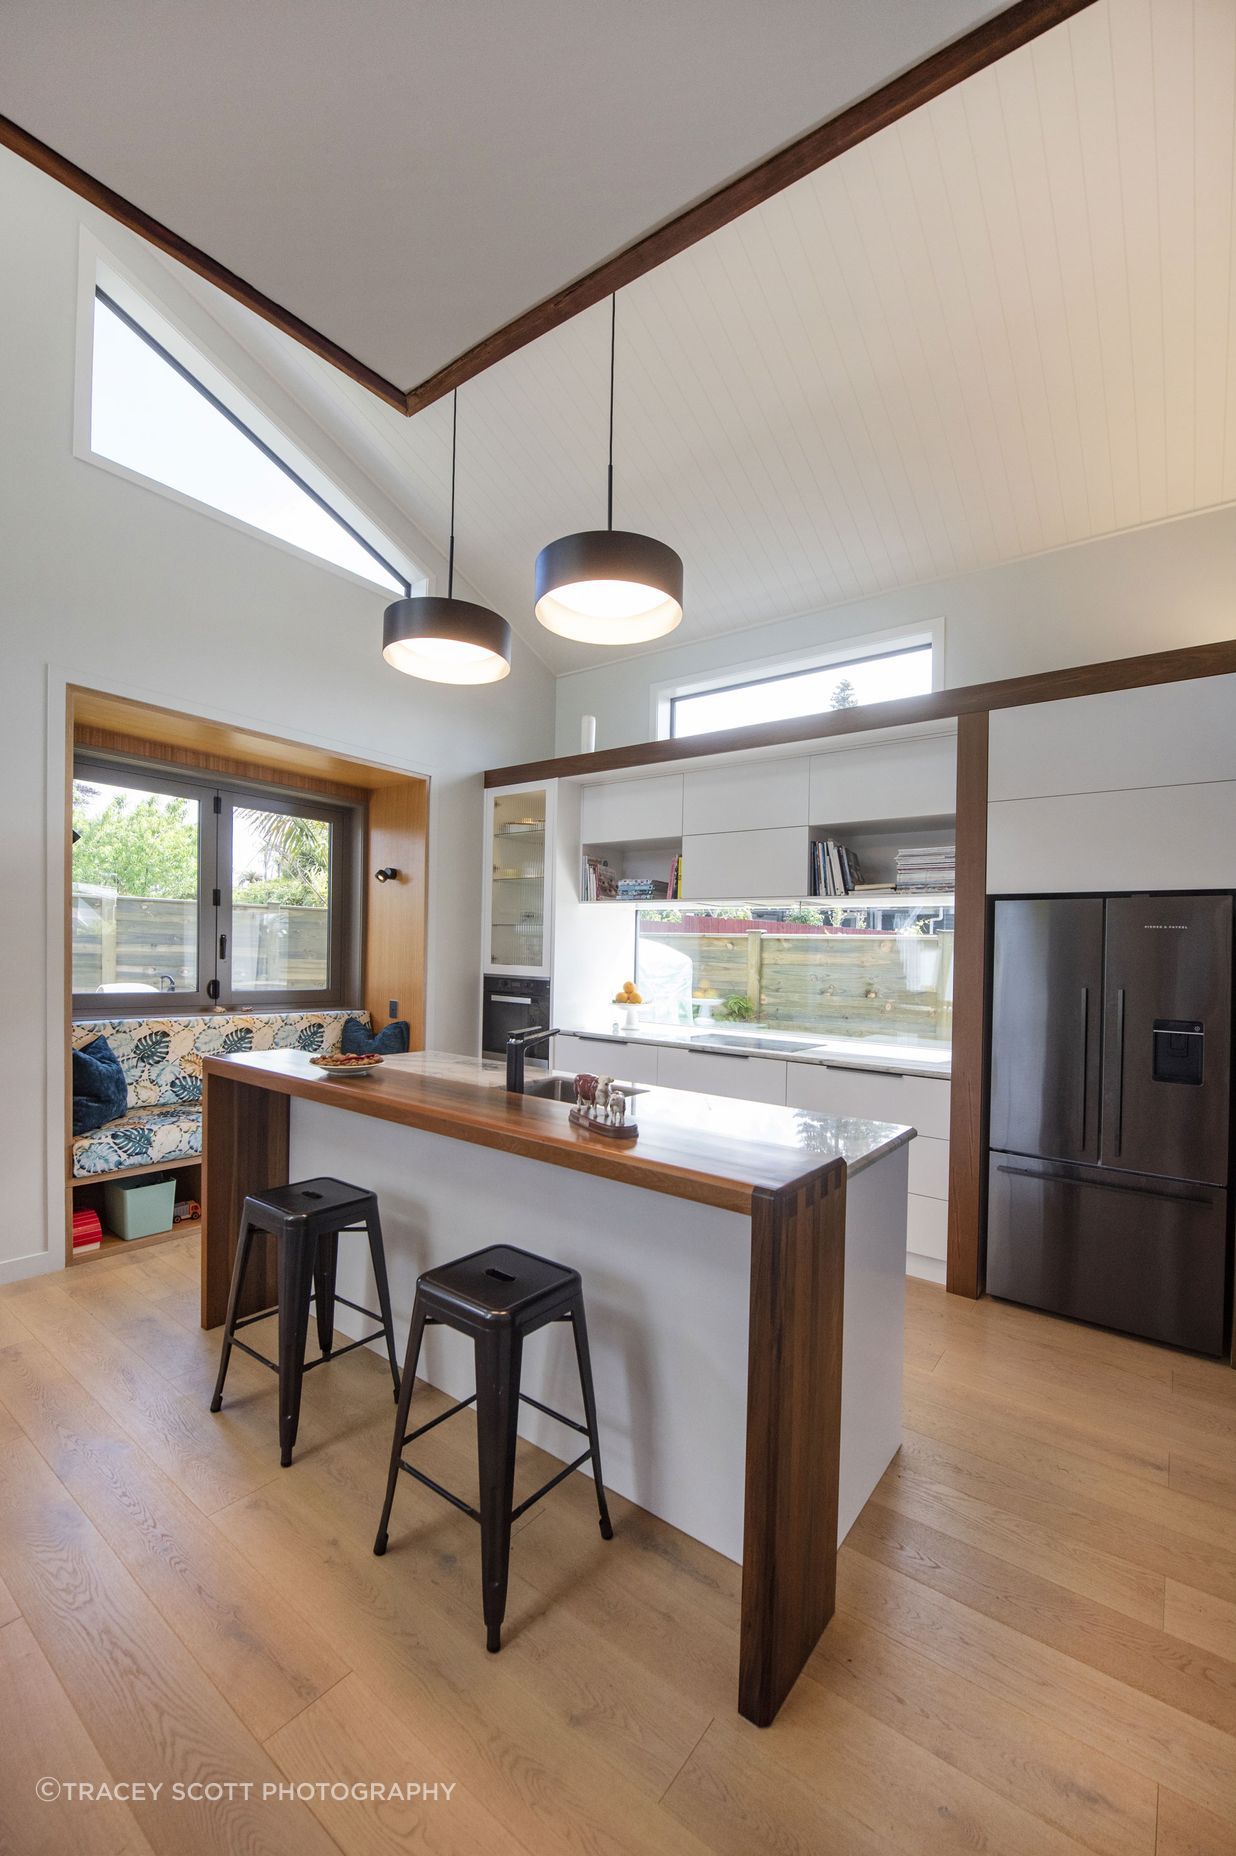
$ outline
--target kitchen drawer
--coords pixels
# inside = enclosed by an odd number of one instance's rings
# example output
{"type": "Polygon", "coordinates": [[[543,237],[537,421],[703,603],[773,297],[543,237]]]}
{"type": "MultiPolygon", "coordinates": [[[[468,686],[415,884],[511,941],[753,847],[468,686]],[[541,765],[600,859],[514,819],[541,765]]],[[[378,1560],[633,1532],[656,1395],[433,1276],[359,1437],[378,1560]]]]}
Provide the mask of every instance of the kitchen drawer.
{"type": "Polygon", "coordinates": [[[947,1200],[948,1195],[949,1144],[946,1140],[919,1135],[910,1145],[909,1162],[909,1191],[928,1197],[947,1200]]]}
{"type": "Polygon", "coordinates": [[[581,842],[586,845],[652,841],[677,840],[683,831],[683,775],[664,778],[610,782],[584,786],[581,790],[581,842]]]}
{"type": "Polygon", "coordinates": [[[684,837],[683,845],[682,896],[702,900],[778,898],[798,899],[807,893],[809,885],[807,835],[804,826],[775,829],[726,831],[684,837]]]}
{"type": "Polygon", "coordinates": [[[662,1046],[658,1054],[658,1082],[663,1086],[760,1102],[783,1105],[786,1097],[786,1063],[764,1058],[729,1055],[687,1047],[662,1046]]]}
{"type": "Polygon", "coordinates": [[[915,1127],[920,1135],[942,1141],[948,1139],[950,1083],[945,1079],[794,1062],[788,1066],[787,1100],[790,1106],[811,1109],[828,1114],[882,1120],[915,1127]]]}
{"type": "Polygon", "coordinates": [[[907,1201],[907,1252],[942,1262],[947,1261],[947,1237],[948,1215],[947,1203],[940,1199],[909,1193],[907,1201]]]}
{"type": "Polygon", "coordinates": [[[553,1068],[571,1074],[585,1072],[601,1075],[608,1074],[633,1083],[656,1084],[658,1051],[656,1046],[585,1035],[566,1035],[557,1037],[554,1044],[553,1068]]]}
{"type": "Polygon", "coordinates": [[[806,759],[784,760],[756,760],[715,769],[689,771],[684,775],[683,830],[687,834],[750,830],[808,824],[809,763],[806,759]]]}
{"type": "Polygon", "coordinates": [[[814,756],[810,764],[810,819],[813,825],[951,814],[955,811],[955,736],[948,734],[834,751],[814,756]]]}

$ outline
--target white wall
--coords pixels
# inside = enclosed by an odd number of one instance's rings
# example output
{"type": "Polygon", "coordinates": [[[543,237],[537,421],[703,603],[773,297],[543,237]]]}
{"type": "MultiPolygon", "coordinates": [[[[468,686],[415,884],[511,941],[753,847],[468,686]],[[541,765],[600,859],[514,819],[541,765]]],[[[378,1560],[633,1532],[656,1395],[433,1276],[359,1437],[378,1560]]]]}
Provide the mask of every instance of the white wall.
{"type": "Polygon", "coordinates": [[[1236,636],[1236,508],[1230,507],[1090,542],[950,581],[937,581],[860,602],[617,661],[558,678],[556,752],[578,752],[580,715],[597,715],[597,747],[610,748],[650,738],[651,685],[674,678],[827,645],[836,640],[944,617],[946,631],[945,683],[956,686],[1236,636]]]}
{"type": "Polygon", "coordinates": [[[0,241],[5,279],[0,296],[0,751],[5,802],[0,809],[0,963],[6,1060],[0,1080],[4,1207],[0,1228],[0,1280],[59,1263],[62,1237],[61,995],[63,966],[59,887],[63,840],[63,683],[72,680],[357,754],[432,777],[428,1031],[431,1045],[474,1049],[479,962],[481,769],[545,754],[552,738],[553,680],[537,658],[517,645],[514,674],[501,685],[465,690],[419,683],[386,668],[378,650],[384,594],[72,456],[79,232],[83,222],[159,295],[164,306],[329,469],[391,536],[437,571],[434,553],[270,383],[176,284],[174,269],[19,159],[0,150],[0,241]]]}

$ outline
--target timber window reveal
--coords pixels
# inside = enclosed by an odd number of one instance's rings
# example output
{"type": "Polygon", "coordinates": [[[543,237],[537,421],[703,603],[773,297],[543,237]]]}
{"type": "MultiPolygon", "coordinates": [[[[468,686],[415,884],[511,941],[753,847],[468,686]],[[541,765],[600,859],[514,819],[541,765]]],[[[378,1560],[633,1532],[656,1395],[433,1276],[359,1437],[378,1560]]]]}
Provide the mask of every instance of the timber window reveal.
{"type": "Polygon", "coordinates": [[[74,768],[71,909],[72,987],[76,1014],[150,1012],[150,994],[161,994],[170,1013],[208,1010],[217,1005],[270,1010],[299,1005],[341,1006],[358,983],[351,962],[360,809],[264,787],[225,786],[140,764],[78,756],[74,768]]]}

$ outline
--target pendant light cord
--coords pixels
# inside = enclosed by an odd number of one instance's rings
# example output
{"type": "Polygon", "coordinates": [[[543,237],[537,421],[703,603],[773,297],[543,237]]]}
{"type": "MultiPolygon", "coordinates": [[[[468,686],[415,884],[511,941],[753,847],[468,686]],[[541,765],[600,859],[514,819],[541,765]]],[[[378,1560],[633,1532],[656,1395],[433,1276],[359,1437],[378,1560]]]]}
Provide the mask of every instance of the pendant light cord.
{"type": "Polygon", "coordinates": [[[447,599],[453,598],[453,584],[455,545],[456,462],[457,448],[458,389],[454,390],[452,397],[452,429],[449,548],[448,555],[448,582],[447,599]]]}
{"type": "Polygon", "coordinates": [[[607,499],[607,530],[613,531],[614,473],[614,411],[615,389],[616,319],[616,292],[611,297],[611,357],[609,391],[609,433],[607,499]]]}

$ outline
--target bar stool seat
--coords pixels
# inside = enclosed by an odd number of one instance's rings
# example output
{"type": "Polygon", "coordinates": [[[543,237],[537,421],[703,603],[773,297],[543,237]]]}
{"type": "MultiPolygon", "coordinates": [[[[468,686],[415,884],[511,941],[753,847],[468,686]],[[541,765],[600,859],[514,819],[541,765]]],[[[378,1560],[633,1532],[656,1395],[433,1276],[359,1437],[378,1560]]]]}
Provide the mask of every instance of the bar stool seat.
{"type": "Polygon", "coordinates": [[[236,1347],[278,1374],[281,1464],[289,1467],[297,1434],[304,1373],[379,1338],[384,1338],[397,1401],[401,1390],[377,1197],[375,1193],[328,1176],[267,1188],[245,1198],[230,1290],[219,1370],[210,1410],[219,1412],[232,1349],[236,1347]],[[338,1236],[362,1229],[367,1235],[380,1310],[372,1311],[336,1293],[338,1236]],[[262,1232],[276,1239],[278,1259],[278,1307],[239,1317],[238,1310],[255,1237],[262,1232]],[[380,1324],[376,1331],[337,1349],[334,1345],[334,1311],[339,1303],[380,1324]],[[236,1337],[241,1328],[278,1316],[278,1363],[236,1337]],[[305,1360],[309,1312],[313,1305],[321,1354],[305,1360]]]}
{"type": "Polygon", "coordinates": [[[376,1556],[386,1553],[390,1518],[399,1474],[402,1470],[481,1524],[483,1611],[489,1651],[498,1652],[507,1594],[512,1523],[570,1474],[591,1460],[603,1539],[613,1534],[603,1482],[581,1278],[575,1270],[511,1246],[490,1246],[422,1274],[418,1280],[404,1365],[385,1499],[374,1547],[376,1556]],[[424,1327],[437,1322],[474,1339],[477,1391],[413,1431],[407,1427],[424,1327]],[[580,1423],[520,1391],[523,1342],[529,1335],[556,1320],[571,1322],[586,1421],[580,1423]],[[474,1403],[477,1409],[480,1506],[476,1508],[403,1459],[407,1444],[474,1403]],[[589,1447],[515,1508],[513,1498],[518,1409],[521,1400],[586,1437],[589,1447]]]}

